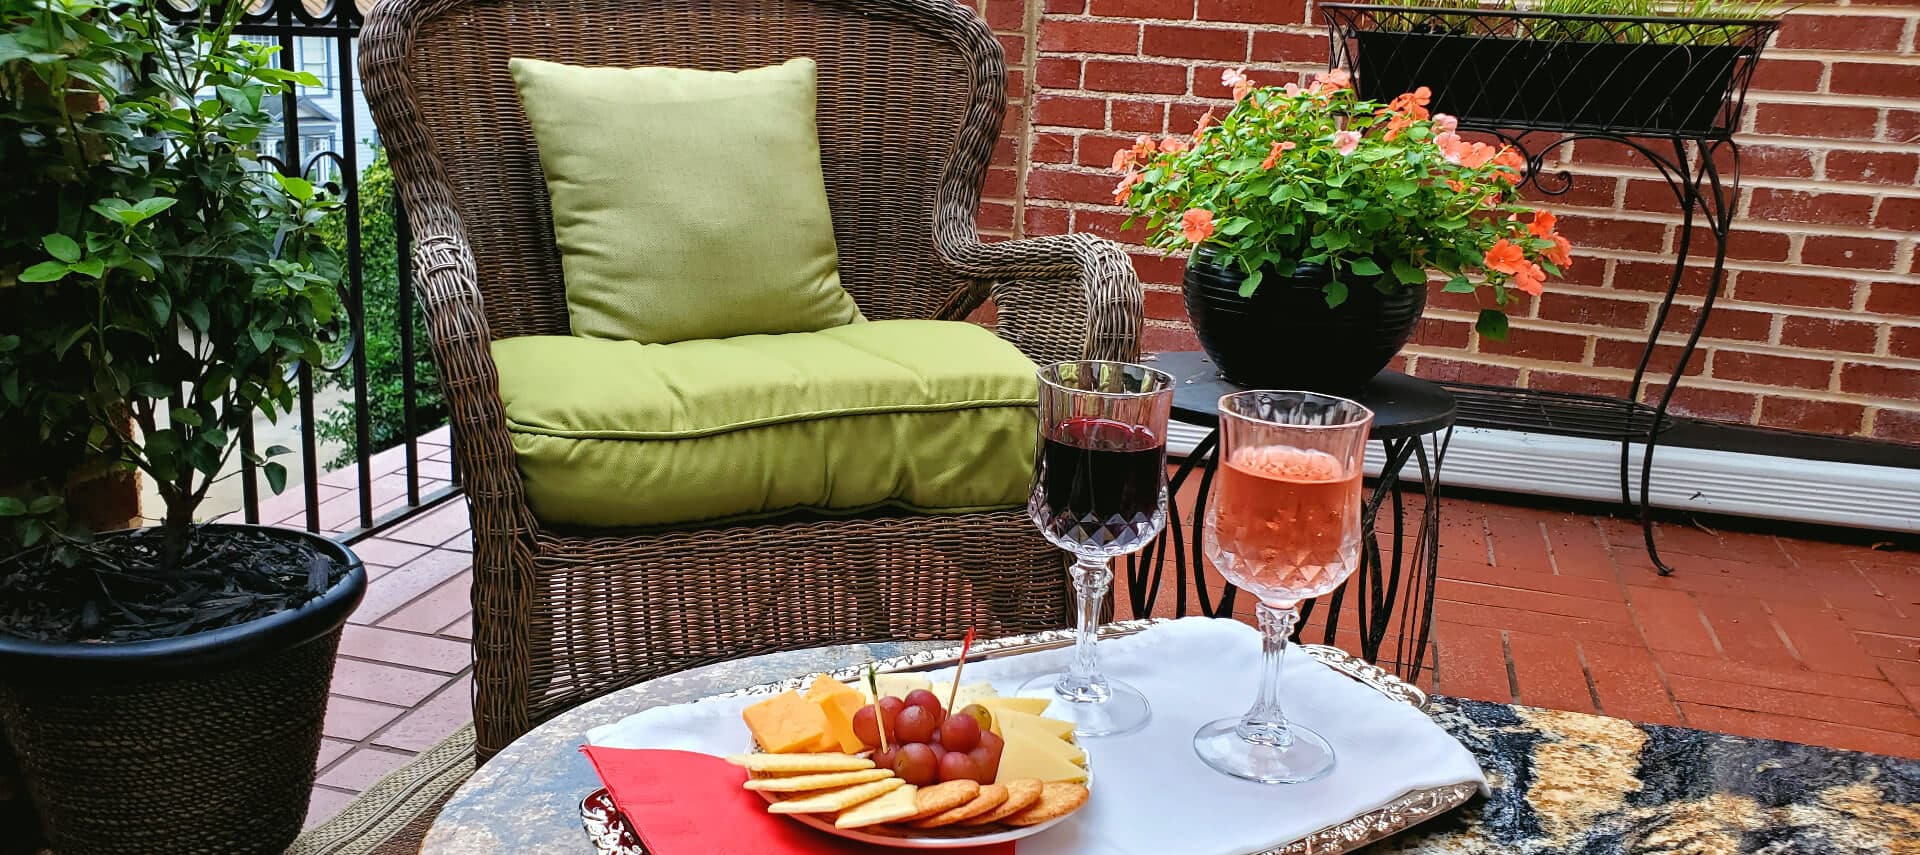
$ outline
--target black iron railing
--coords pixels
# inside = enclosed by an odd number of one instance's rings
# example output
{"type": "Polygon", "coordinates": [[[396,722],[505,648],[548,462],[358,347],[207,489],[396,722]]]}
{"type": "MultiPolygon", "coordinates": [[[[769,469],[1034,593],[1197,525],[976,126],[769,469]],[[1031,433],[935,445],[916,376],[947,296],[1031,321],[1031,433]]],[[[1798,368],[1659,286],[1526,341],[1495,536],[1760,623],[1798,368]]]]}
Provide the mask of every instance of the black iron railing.
{"type": "MultiPolygon", "coordinates": [[[[422,444],[445,422],[437,383],[415,330],[418,322],[407,250],[411,241],[357,78],[357,40],[365,11],[348,0],[256,0],[237,34],[276,46],[281,68],[312,72],[322,85],[284,94],[278,106],[279,128],[262,142],[262,160],[289,175],[301,175],[326,187],[345,203],[326,228],[347,266],[340,288],[349,319],[346,329],[327,348],[327,363],[298,369],[298,457],[304,477],[280,499],[263,494],[259,468],[245,460],[230,477],[239,479],[238,507],[231,514],[248,522],[280,523],[349,540],[388,526],[456,494],[459,488],[444,443],[422,444]]],[[[192,0],[157,0],[166,14],[185,25],[197,17],[192,0]]],[[[251,451],[260,448],[251,425],[241,439],[251,451]]]]}

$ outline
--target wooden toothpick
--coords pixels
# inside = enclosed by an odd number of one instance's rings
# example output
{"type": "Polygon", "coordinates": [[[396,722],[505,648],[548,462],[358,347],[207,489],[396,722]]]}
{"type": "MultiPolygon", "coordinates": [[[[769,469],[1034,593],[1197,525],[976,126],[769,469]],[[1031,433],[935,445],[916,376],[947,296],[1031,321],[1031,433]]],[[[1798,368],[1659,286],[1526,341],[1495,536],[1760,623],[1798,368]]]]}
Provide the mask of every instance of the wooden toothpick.
{"type": "Polygon", "coordinates": [[[881,697],[877,687],[877,681],[875,669],[869,664],[866,671],[866,678],[873,701],[876,723],[880,739],[882,751],[890,751],[885,717],[879,702],[881,697]]]}
{"type": "Polygon", "coordinates": [[[975,630],[971,625],[964,639],[962,648],[950,689],[949,697],[947,701],[946,712],[949,716],[955,712],[953,705],[957,697],[957,693],[961,683],[961,678],[975,635],[975,630]]]}

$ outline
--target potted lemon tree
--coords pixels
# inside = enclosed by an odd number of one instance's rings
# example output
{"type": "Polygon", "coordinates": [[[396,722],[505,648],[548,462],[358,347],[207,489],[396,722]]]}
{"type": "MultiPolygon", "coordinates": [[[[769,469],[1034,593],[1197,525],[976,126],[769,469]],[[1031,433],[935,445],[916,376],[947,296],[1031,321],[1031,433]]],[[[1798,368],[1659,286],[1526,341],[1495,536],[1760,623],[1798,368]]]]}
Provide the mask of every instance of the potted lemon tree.
{"type": "Polygon", "coordinates": [[[1115,200],[1133,210],[1127,225],[1144,218],[1149,244],[1170,251],[1191,250],[1183,284],[1186,307],[1200,343],[1226,377],[1243,385],[1351,393],[1381,371],[1406,342],[1424,310],[1430,280],[1447,291],[1481,295],[1477,329],[1489,338],[1505,338],[1508,307],[1519,293],[1537,295],[1572,262],[1569,242],[1555,230],[1554,214],[1522,204],[1515,193],[1524,166],[1515,150],[1461,137],[1453,118],[1427,110],[1432,93],[1424,87],[1382,103],[1360,99],[1341,70],[1327,73],[1308,86],[1257,87],[1241,70],[1228,70],[1222,81],[1233,88],[1236,104],[1217,122],[1205,118],[1192,138],[1146,139],[1116,153],[1114,168],[1124,173],[1115,200]]]}
{"type": "MultiPolygon", "coordinates": [[[[57,473],[11,482],[0,501],[0,608],[0,721],[53,850],[72,853],[280,851],[297,833],[305,815],[339,630],[366,587],[364,569],[344,546],[303,532],[197,522],[196,513],[217,475],[244,450],[239,438],[256,414],[281,415],[292,405],[291,368],[319,358],[321,337],[339,320],[338,263],[312,230],[333,205],[305,181],[279,174],[255,154],[262,133],[275,123],[268,106],[307,76],[274,67],[272,50],[234,35],[246,4],[229,0],[200,4],[197,22],[167,25],[151,2],[111,7],[84,0],[0,0],[0,424],[10,458],[56,449],[137,471],[155,486],[165,505],[155,527],[88,534],[63,523],[57,473]]],[[[274,490],[285,486],[277,448],[252,457],[274,490]]]]}

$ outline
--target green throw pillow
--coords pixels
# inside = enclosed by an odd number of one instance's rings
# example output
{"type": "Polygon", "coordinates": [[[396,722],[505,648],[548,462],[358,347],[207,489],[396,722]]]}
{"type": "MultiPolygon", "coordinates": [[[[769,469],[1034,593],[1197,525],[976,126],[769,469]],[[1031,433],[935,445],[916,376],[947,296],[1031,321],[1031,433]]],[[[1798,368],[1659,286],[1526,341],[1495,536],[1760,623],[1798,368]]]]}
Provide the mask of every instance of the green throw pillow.
{"type": "Polygon", "coordinates": [[[509,65],[536,140],[551,199],[556,242],[560,252],[573,334],[656,344],[751,334],[817,331],[862,319],[852,298],[841,286],[815,124],[815,63],[807,57],[744,72],[720,72],[660,67],[622,68],[580,67],[515,57],[509,65]]]}

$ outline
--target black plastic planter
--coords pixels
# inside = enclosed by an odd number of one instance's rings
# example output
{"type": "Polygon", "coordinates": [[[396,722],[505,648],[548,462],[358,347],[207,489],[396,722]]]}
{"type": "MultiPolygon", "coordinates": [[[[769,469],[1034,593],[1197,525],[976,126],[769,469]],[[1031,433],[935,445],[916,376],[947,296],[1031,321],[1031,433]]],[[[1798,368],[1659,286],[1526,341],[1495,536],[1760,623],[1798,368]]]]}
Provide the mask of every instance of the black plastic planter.
{"type": "Polygon", "coordinates": [[[0,715],[53,850],[64,855],[119,853],[261,853],[282,851],[302,827],[313,780],[332,670],[342,625],[365,593],[367,578],[360,561],[344,546],[305,532],[262,528],[283,537],[307,540],[348,572],[330,590],[301,607],[242,624],[178,638],[126,643],[45,643],[0,636],[0,715]]]}
{"type": "Polygon", "coordinates": [[[1536,128],[1599,129],[1650,134],[1673,133],[1696,135],[1730,132],[1728,107],[1739,64],[1752,59],[1753,51],[1741,45],[1558,41],[1440,32],[1361,31],[1354,34],[1358,46],[1356,87],[1363,98],[1384,101],[1424,85],[1434,93],[1428,109],[1482,125],[1536,128]]]}
{"type": "Polygon", "coordinates": [[[1405,345],[1426,306],[1426,286],[1395,288],[1384,294],[1369,284],[1351,283],[1348,298],[1338,307],[1328,308],[1323,289],[1329,279],[1325,268],[1311,265],[1288,274],[1269,269],[1251,298],[1238,295],[1246,276],[1239,268],[1219,265],[1212,250],[1201,249],[1189,260],[1184,277],[1185,307],[1202,347],[1227,379],[1251,388],[1298,389],[1335,394],[1353,394],[1380,372],[1405,345]]]}

